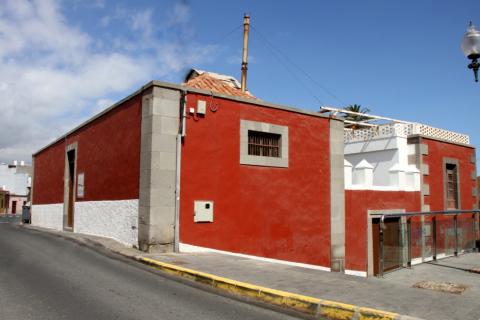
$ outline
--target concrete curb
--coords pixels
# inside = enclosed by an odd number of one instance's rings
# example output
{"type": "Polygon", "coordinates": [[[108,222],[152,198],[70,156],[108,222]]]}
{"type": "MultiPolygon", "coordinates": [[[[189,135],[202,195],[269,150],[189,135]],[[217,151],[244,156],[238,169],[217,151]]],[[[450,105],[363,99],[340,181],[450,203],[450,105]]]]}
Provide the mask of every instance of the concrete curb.
{"type": "MultiPolygon", "coordinates": [[[[206,285],[229,294],[252,299],[308,315],[318,319],[345,320],[422,320],[422,319],[385,311],[316,298],[260,286],[214,275],[207,273],[190,269],[148,258],[128,252],[109,247],[102,243],[89,239],[82,239],[65,234],[65,232],[26,225],[21,226],[25,228],[54,234],[65,239],[69,239],[82,244],[94,246],[99,245],[109,251],[122,256],[152,267],[168,274],[186,279],[206,285]]],[[[78,236],[81,234],[74,234],[78,236]]]]}
{"type": "Polygon", "coordinates": [[[380,320],[421,320],[418,318],[414,318],[380,310],[352,305],[326,300],[259,286],[213,275],[206,273],[151,259],[142,257],[135,258],[140,262],[151,266],[166,273],[184,278],[207,285],[228,293],[261,301],[270,304],[303,313],[319,319],[346,320],[367,320],[371,319],[380,320]]]}
{"type": "Polygon", "coordinates": [[[473,268],[469,270],[469,272],[474,273],[480,274],[480,267],[478,268],[473,268]]]}

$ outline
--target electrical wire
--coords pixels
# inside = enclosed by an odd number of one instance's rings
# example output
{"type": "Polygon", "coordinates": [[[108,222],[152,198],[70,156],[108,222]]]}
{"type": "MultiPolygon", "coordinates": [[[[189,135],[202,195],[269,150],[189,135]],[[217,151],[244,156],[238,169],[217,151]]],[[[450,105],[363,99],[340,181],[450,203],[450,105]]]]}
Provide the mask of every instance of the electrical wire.
{"type": "Polygon", "coordinates": [[[217,40],[212,43],[214,44],[220,44],[220,42],[222,42],[231,35],[238,30],[238,29],[243,28],[243,24],[242,24],[235,26],[235,27],[226,33],[222,36],[217,39],[217,40]]]}
{"type": "MultiPolygon", "coordinates": [[[[313,83],[315,84],[325,92],[343,105],[347,105],[348,104],[341,100],[338,96],[333,93],[311,76],[306,71],[293,61],[284,53],[270,42],[258,29],[251,25],[250,24],[251,29],[255,31],[264,41],[271,49],[277,51],[278,55],[282,56],[284,60],[285,60],[302,73],[313,83]]],[[[318,98],[314,96],[317,100],[318,100],[318,98]]]]}
{"type": "Polygon", "coordinates": [[[287,64],[283,62],[282,58],[269,47],[264,44],[266,49],[269,50],[269,51],[272,55],[285,69],[297,82],[297,83],[319,103],[322,105],[324,104],[322,100],[309,88],[301,78],[299,78],[287,64]]]}
{"type": "Polygon", "coordinates": [[[294,71],[282,60],[281,56],[280,56],[268,46],[263,43],[262,43],[265,47],[272,55],[286,70],[298,83],[302,88],[306,91],[322,105],[324,105],[324,104],[320,98],[308,87],[302,79],[298,77],[294,71]]]}

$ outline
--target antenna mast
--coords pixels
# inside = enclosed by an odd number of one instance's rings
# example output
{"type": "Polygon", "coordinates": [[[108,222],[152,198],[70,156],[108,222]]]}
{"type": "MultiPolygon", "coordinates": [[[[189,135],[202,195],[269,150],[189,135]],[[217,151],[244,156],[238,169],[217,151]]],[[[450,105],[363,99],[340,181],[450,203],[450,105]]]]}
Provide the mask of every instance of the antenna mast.
{"type": "Polygon", "coordinates": [[[248,61],[247,63],[248,51],[248,46],[249,30],[250,18],[248,14],[244,14],[244,26],[243,47],[242,59],[241,74],[241,91],[244,92],[246,91],[247,71],[247,67],[248,61]]]}

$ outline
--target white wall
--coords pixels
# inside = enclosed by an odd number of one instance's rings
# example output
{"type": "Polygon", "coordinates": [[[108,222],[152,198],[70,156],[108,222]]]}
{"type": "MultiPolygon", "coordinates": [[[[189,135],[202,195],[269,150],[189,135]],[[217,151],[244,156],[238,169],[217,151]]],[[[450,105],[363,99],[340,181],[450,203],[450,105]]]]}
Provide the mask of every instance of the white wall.
{"type": "Polygon", "coordinates": [[[63,228],[63,202],[58,204],[36,205],[32,205],[31,210],[31,221],[32,225],[40,227],[49,228],[60,230],[64,229],[63,228]]]}
{"type": "Polygon", "coordinates": [[[7,164],[0,164],[0,187],[5,186],[6,190],[13,194],[20,195],[27,195],[28,193],[29,179],[30,175],[26,173],[22,172],[17,172],[17,168],[13,167],[14,168],[9,168],[7,164]]]}
{"type": "Polygon", "coordinates": [[[345,143],[344,152],[345,159],[355,167],[363,160],[365,160],[373,166],[373,185],[378,186],[391,186],[391,179],[389,170],[396,165],[400,165],[403,167],[408,167],[408,152],[409,150],[406,137],[396,136],[390,136],[388,137],[383,137],[373,138],[369,140],[361,141],[357,141],[345,143]]]}
{"type": "Polygon", "coordinates": [[[112,238],[129,246],[138,246],[138,198],[131,200],[105,201],[78,201],[75,203],[74,224],[74,232],[94,235],[112,238]]]}
{"type": "Polygon", "coordinates": [[[389,185],[389,181],[388,170],[394,165],[398,162],[398,150],[383,150],[381,151],[377,151],[358,154],[351,154],[349,155],[345,154],[345,159],[349,161],[353,166],[357,166],[362,160],[365,160],[373,166],[374,179],[373,182],[374,185],[383,186],[389,185]]]}

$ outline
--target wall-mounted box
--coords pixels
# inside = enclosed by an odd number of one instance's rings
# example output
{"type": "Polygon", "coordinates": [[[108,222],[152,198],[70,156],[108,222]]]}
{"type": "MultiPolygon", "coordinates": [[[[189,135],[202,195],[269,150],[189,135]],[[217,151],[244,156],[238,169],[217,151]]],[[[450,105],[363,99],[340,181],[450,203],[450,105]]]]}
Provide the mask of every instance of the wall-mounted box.
{"type": "Polygon", "coordinates": [[[213,222],[213,211],[214,201],[198,200],[194,202],[194,222],[213,222]]]}
{"type": "Polygon", "coordinates": [[[205,115],[206,113],[206,101],[202,100],[198,100],[197,103],[197,114],[205,115]]]}

